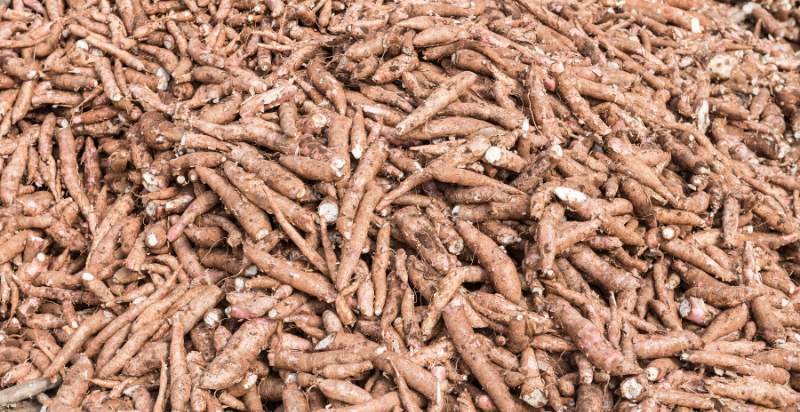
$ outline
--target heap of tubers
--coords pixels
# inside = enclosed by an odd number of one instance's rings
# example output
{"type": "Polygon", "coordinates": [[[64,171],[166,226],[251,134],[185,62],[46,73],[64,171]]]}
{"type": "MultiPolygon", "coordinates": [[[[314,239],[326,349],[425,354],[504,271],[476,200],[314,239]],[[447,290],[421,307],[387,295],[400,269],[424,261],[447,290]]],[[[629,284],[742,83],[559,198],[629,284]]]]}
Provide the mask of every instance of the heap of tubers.
{"type": "Polygon", "coordinates": [[[800,401],[800,201],[800,4],[794,0],[749,3],[707,0],[544,1],[540,0],[300,0],[9,0],[0,7],[0,409],[63,411],[335,411],[339,412],[448,411],[799,411],[800,401]]]}

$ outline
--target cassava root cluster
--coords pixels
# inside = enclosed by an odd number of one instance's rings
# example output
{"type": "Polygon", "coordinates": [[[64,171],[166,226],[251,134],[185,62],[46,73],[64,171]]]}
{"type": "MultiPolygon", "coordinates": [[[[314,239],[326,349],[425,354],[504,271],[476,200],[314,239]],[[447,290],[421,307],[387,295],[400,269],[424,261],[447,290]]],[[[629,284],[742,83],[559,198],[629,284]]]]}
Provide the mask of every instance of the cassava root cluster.
{"type": "Polygon", "coordinates": [[[800,8],[795,0],[748,3],[707,0],[397,0],[9,0],[0,6],[0,409],[63,411],[407,411],[797,411],[800,401],[800,191],[800,8]]]}

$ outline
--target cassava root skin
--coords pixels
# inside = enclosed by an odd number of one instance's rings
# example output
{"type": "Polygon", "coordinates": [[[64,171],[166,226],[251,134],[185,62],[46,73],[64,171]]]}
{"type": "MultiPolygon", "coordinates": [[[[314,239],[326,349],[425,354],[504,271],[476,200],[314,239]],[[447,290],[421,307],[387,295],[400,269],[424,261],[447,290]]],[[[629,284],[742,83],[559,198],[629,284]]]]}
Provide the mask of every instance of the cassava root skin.
{"type": "Polygon", "coordinates": [[[800,401],[800,167],[800,12],[792,1],[747,2],[675,0],[580,1],[494,0],[300,0],[11,0],[0,4],[0,408],[46,407],[48,411],[387,411],[529,411],[792,410],[800,401]]]}

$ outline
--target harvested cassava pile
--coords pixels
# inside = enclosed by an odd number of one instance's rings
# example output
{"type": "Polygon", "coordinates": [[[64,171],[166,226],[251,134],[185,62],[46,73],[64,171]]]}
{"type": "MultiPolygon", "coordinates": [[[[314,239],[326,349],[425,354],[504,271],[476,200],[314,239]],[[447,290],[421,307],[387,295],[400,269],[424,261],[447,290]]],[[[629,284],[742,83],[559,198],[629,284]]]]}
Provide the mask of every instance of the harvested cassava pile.
{"type": "Polygon", "coordinates": [[[766,411],[800,409],[800,234],[800,8],[795,0],[748,3],[689,0],[544,1],[540,0],[347,0],[5,0],[0,5],[0,405],[50,411],[361,411],[687,411],[691,410],[766,411]]]}

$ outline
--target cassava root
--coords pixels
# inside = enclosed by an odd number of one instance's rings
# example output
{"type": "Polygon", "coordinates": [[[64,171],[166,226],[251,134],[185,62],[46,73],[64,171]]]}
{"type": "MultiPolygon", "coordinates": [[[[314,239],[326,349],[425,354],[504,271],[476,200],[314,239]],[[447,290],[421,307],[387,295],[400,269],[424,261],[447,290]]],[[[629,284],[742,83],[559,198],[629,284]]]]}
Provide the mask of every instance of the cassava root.
{"type": "Polygon", "coordinates": [[[14,0],[0,3],[0,407],[42,405],[49,411],[252,411],[575,411],[796,410],[800,400],[800,182],[800,12],[794,1],[746,3],[709,0],[543,1],[532,0],[352,1],[330,0],[14,0]]]}

